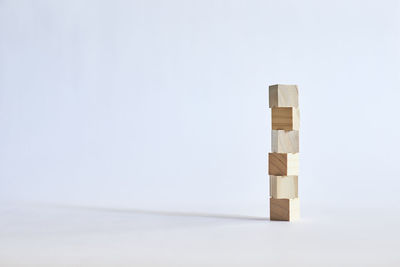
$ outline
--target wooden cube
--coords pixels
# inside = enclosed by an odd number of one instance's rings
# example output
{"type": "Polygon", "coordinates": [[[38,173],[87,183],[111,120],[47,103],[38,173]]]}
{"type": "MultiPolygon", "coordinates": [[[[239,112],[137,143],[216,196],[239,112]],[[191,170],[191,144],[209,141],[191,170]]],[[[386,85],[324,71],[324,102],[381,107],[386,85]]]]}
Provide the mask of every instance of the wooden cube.
{"type": "Polygon", "coordinates": [[[281,153],[298,153],[299,151],[299,131],[292,131],[276,130],[272,130],[272,134],[271,145],[272,152],[281,153]]]}
{"type": "Polygon", "coordinates": [[[272,220],[285,221],[291,221],[296,220],[300,218],[300,209],[299,200],[298,198],[290,199],[278,199],[270,198],[270,219],[272,220]]]}
{"type": "Polygon", "coordinates": [[[272,129],[275,130],[284,130],[288,131],[295,130],[299,130],[300,123],[300,117],[299,110],[298,108],[288,107],[282,107],[280,108],[272,108],[272,129]]]}
{"type": "Polygon", "coordinates": [[[269,175],[282,176],[298,176],[299,168],[299,157],[298,153],[269,153],[269,175]]]}
{"type": "Polygon", "coordinates": [[[277,107],[298,107],[298,90],[297,85],[288,85],[279,84],[275,85],[269,86],[269,106],[270,108],[277,107]]]}
{"type": "Polygon", "coordinates": [[[270,195],[272,198],[279,199],[290,199],[297,198],[298,196],[298,176],[275,176],[271,175],[270,178],[270,195]]]}

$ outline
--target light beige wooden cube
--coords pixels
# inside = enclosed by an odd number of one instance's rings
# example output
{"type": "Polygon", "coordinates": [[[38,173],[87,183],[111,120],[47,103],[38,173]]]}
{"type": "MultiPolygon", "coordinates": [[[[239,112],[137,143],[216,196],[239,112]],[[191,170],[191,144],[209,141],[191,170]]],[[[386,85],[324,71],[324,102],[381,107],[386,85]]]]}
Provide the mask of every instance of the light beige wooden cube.
{"type": "Polygon", "coordinates": [[[276,130],[272,130],[271,146],[272,152],[281,153],[298,153],[299,151],[299,131],[294,131],[276,130]]]}
{"type": "Polygon", "coordinates": [[[298,107],[298,90],[297,85],[289,85],[277,84],[275,85],[269,86],[269,106],[270,108],[277,107],[298,107]]]}
{"type": "Polygon", "coordinates": [[[287,130],[285,131],[299,130],[300,126],[300,113],[298,108],[288,107],[280,107],[278,108],[272,108],[272,113],[271,111],[272,119],[272,130],[287,130]]]}
{"type": "Polygon", "coordinates": [[[291,221],[296,220],[300,218],[300,207],[299,198],[289,199],[278,199],[270,198],[270,219],[272,220],[285,221],[291,221]]]}
{"type": "Polygon", "coordinates": [[[271,175],[270,178],[270,195],[272,198],[279,199],[290,199],[297,198],[298,196],[298,176],[277,176],[271,175]]]}
{"type": "Polygon", "coordinates": [[[297,153],[269,153],[269,166],[268,170],[269,170],[268,174],[270,175],[281,176],[298,176],[299,170],[299,154],[297,153]]]}

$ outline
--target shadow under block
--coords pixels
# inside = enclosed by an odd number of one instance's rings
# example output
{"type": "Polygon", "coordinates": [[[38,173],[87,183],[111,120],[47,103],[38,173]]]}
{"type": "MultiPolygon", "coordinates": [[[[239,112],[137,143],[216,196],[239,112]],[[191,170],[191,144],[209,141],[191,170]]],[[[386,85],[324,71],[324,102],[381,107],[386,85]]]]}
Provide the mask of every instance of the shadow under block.
{"type": "Polygon", "coordinates": [[[299,131],[292,131],[276,130],[272,130],[271,146],[272,152],[281,153],[298,153],[299,151],[299,131]]]}
{"type": "Polygon", "coordinates": [[[275,85],[269,86],[269,106],[270,108],[277,107],[298,107],[298,90],[297,85],[286,85],[279,84],[275,85]]]}
{"type": "Polygon", "coordinates": [[[272,198],[279,199],[290,199],[297,198],[298,196],[298,176],[275,176],[271,175],[270,178],[270,195],[272,198]]]}
{"type": "Polygon", "coordinates": [[[297,153],[269,153],[268,161],[269,163],[269,170],[268,174],[270,175],[281,176],[298,176],[299,168],[299,154],[297,153]]]}
{"type": "Polygon", "coordinates": [[[278,108],[272,108],[272,130],[287,130],[285,131],[299,130],[300,122],[299,124],[300,118],[299,110],[298,108],[288,107],[282,107],[278,108]]]}
{"type": "Polygon", "coordinates": [[[291,221],[296,220],[300,218],[300,211],[299,198],[289,199],[278,199],[270,198],[270,219],[272,220],[285,221],[291,221]]]}

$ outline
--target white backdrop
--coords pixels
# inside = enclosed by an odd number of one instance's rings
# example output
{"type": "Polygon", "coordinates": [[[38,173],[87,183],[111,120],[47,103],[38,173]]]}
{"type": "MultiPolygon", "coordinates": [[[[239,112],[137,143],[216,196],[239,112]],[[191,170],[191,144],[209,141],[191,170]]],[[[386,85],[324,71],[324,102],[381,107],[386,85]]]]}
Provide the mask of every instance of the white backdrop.
{"type": "Polygon", "coordinates": [[[399,148],[398,104],[400,96],[400,11],[398,1],[336,1],[332,3],[313,1],[2,1],[0,7],[0,199],[136,207],[193,207],[206,209],[212,206],[267,204],[267,153],[270,149],[270,112],[267,106],[267,84],[296,83],[300,89],[301,127],[301,164],[300,195],[305,206],[321,202],[355,205],[400,199],[396,194],[400,185],[397,164],[399,148]]]}
{"type": "Polygon", "coordinates": [[[400,185],[397,161],[399,148],[398,104],[400,96],[400,11],[398,1],[335,1],[331,3],[316,1],[3,1],[0,6],[0,197],[4,200],[38,201],[136,207],[180,206],[202,208],[213,206],[267,204],[267,153],[270,149],[270,112],[268,108],[267,85],[278,83],[297,83],[300,89],[301,127],[301,159],[300,194],[305,205],[321,202],[342,203],[356,205],[400,198],[396,194],[400,185]]]}

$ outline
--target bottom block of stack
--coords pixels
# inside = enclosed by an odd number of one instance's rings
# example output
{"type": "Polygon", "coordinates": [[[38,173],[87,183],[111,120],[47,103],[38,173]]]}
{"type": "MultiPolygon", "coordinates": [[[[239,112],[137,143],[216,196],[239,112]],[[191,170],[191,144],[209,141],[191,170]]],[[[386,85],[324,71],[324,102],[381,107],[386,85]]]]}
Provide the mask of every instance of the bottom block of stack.
{"type": "Polygon", "coordinates": [[[285,221],[290,221],[299,219],[300,215],[300,211],[299,198],[289,199],[280,199],[270,198],[270,219],[272,220],[285,221]]]}

